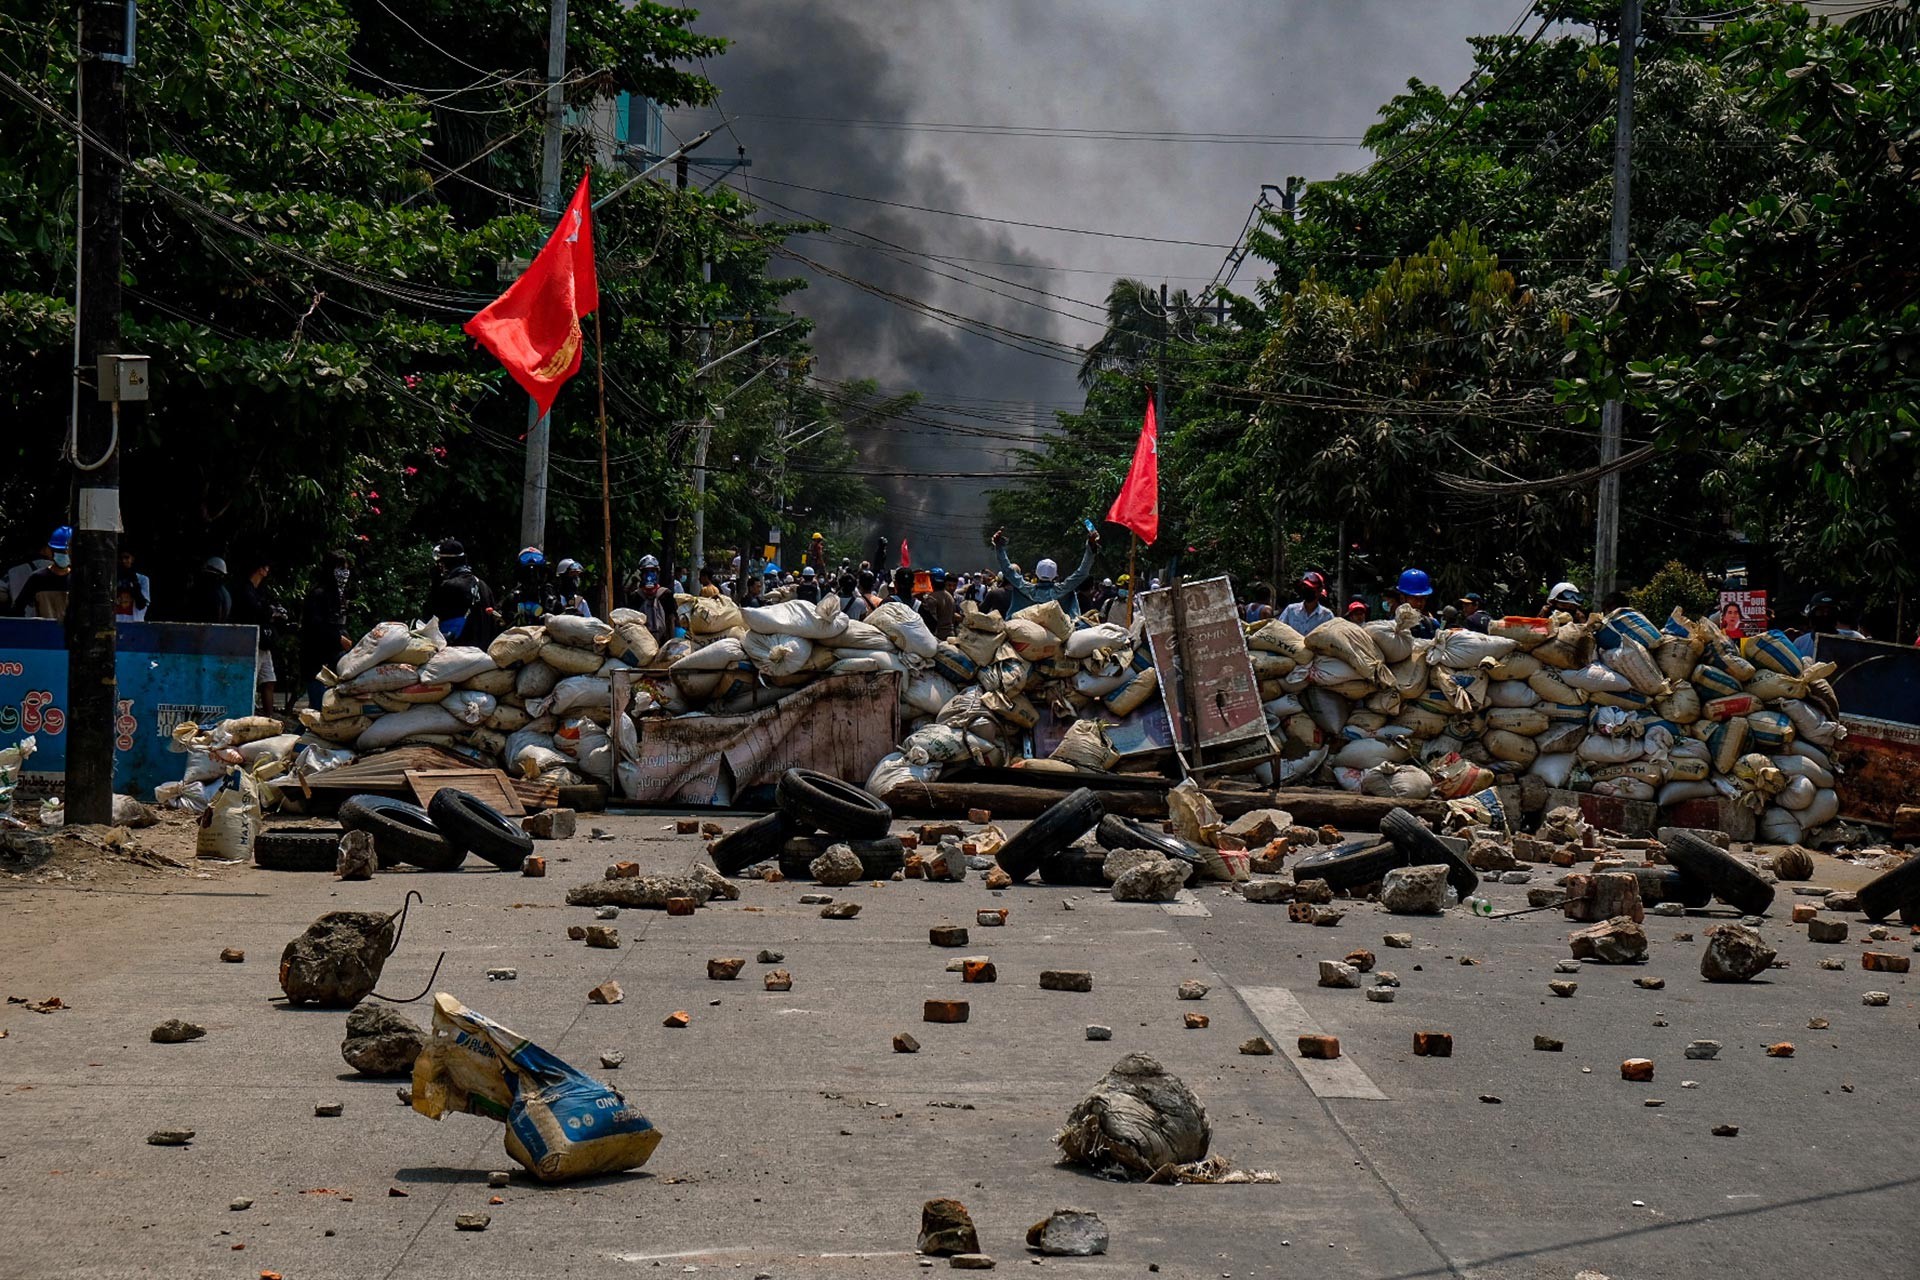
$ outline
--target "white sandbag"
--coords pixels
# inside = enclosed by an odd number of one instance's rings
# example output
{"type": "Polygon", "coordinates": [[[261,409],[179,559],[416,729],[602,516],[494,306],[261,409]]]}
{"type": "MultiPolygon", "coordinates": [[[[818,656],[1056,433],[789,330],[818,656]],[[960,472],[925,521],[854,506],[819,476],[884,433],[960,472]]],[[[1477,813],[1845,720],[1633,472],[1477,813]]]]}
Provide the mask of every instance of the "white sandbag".
{"type": "Polygon", "coordinates": [[[1683,726],[1692,724],[1701,718],[1702,705],[1697,691],[1689,681],[1674,682],[1670,693],[1656,701],[1656,710],[1662,718],[1683,726]]]}
{"type": "MultiPolygon", "coordinates": [[[[1803,737],[1797,736],[1795,741],[1790,744],[1786,753],[1791,756],[1806,759],[1823,770],[1831,772],[1834,768],[1834,763],[1828,752],[1822,748],[1807,741],[1803,737]]],[[[1821,785],[1832,785],[1830,782],[1821,785]]]]}
{"type": "Polygon", "coordinates": [[[1486,722],[1489,729],[1512,733],[1527,737],[1536,737],[1546,732],[1552,724],[1545,712],[1536,707],[1492,707],[1486,711],[1486,722]]]}
{"type": "Polygon", "coordinates": [[[1523,680],[1493,680],[1489,688],[1487,702],[1488,708],[1531,708],[1540,701],[1540,694],[1523,680]]]}
{"type": "Polygon", "coordinates": [[[1064,643],[1064,651],[1069,658],[1084,659],[1093,656],[1101,650],[1130,647],[1130,634],[1126,628],[1113,623],[1102,623],[1076,630],[1069,635],[1064,643]]]}
{"type": "Polygon", "coordinates": [[[545,637],[540,627],[519,626],[504,631],[489,644],[486,652],[495,665],[501,668],[513,668],[534,660],[537,656],[545,637]]]}
{"type": "Polygon", "coordinates": [[[574,676],[560,681],[548,698],[529,705],[528,710],[534,715],[551,714],[556,715],[581,714],[584,709],[589,709],[605,719],[611,712],[611,683],[607,678],[596,676],[574,676]]]}
{"type": "Polygon", "coordinates": [[[1593,764],[1620,764],[1639,759],[1644,753],[1643,739],[1636,737],[1611,737],[1590,733],[1579,745],[1575,752],[1581,759],[1593,764]]]}
{"type": "Polygon", "coordinates": [[[593,721],[584,717],[572,717],[563,722],[552,738],[555,749],[572,759],[579,760],[589,753],[607,745],[610,740],[607,730],[593,721]]]}
{"type": "Polygon", "coordinates": [[[491,694],[497,698],[514,693],[518,672],[491,666],[486,670],[479,672],[459,682],[460,688],[491,694]]]}
{"type": "Polygon", "coordinates": [[[409,737],[424,734],[455,734],[463,727],[462,723],[443,707],[436,704],[423,704],[410,707],[406,710],[382,716],[372,722],[355,743],[356,749],[363,753],[383,749],[409,737]]]}
{"type": "MultiPolygon", "coordinates": [[[[988,692],[1012,695],[1022,692],[1032,671],[1032,665],[1003,646],[1000,657],[979,669],[977,680],[979,687],[988,692]]],[[[1138,682],[1130,679],[1129,685],[1138,682]]]]}
{"type": "Polygon", "coordinates": [[[849,674],[874,673],[891,671],[904,673],[907,667],[899,655],[890,651],[859,649],[831,649],[836,661],[826,670],[833,674],[849,674]]]}
{"type": "Polygon", "coordinates": [[[1346,699],[1326,688],[1315,686],[1302,691],[1301,703],[1314,724],[1329,738],[1337,737],[1345,727],[1349,711],[1349,705],[1346,699]]]}
{"type": "Polygon", "coordinates": [[[1631,635],[1623,635],[1618,645],[1602,652],[1601,658],[1604,665],[1627,680],[1632,690],[1651,697],[1660,697],[1670,693],[1671,685],[1645,647],[1631,635]]]}
{"type": "Polygon", "coordinates": [[[439,704],[460,723],[472,726],[479,726],[485,724],[498,705],[497,700],[491,695],[474,691],[461,690],[451,693],[439,704]]]}
{"type": "Polygon", "coordinates": [[[387,621],[376,624],[332,666],[340,682],[347,682],[373,667],[389,661],[408,647],[412,637],[407,627],[398,622],[387,621]]]}
{"type": "Polygon", "coordinates": [[[1495,728],[1482,735],[1481,742],[1494,759],[1523,768],[1529,767],[1538,757],[1539,750],[1535,739],[1516,732],[1495,728]]]}
{"type": "Polygon", "coordinates": [[[1003,647],[1009,648],[1017,655],[1030,662],[1037,662],[1060,653],[1060,643],[1055,636],[1037,621],[1017,618],[1009,621],[1002,635],[1003,647]]]}
{"type": "Polygon", "coordinates": [[[957,692],[953,684],[933,670],[927,669],[912,675],[901,684],[900,700],[903,706],[925,715],[936,715],[957,692]]]}
{"type": "Polygon", "coordinates": [[[1329,761],[1337,768],[1365,770],[1374,768],[1382,764],[1400,764],[1408,758],[1407,749],[1394,743],[1375,739],[1356,739],[1337,744],[1329,761]]]}
{"type": "Polygon", "coordinates": [[[645,622],[645,615],[635,610],[623,608],[613,610],[609,620],[613,630],[605,642],[604,649],[608,656],[620,659],[637,668],[650,667],[660,655],[660,645],[645,622]]]}
{"type": "Polygon", "coordinates": [[[485,720],[484,727],[498,732],[511,733],[525,727],[531,722],[532,718],[524,708],[498,701],[485,720]]]}
{"type": "Polygon", "coordinates": [[[559,671],[543,662],[536,659],[519,669],[516,675],[514,693],[523,703],[537,700],[551,693],[562,677],[559,671]]]}
{"type": "Polygon", "coordinates": [[[563,675],[582,675],[596,673],[604,660],[603,652],[597,648],[566,644],[550,638],[542,643],[539,661],[555,669],[563,675]]]}
{"type": "Polygon", "coordinates": [[[1796,741],[1803,741],[1822,748],[1830,748],[1848,736],[1848,731],[1844,725],[1829,719],[1811,702],[1800,700],[1782,702],[1780,709],[1793,725],[1796,741]]]}
{"type": "Polygon", "coordinates": [[[350,699],[367,699],[378,693],[399,689],[419,682],[418,668],[396,663],[384,663],[364,670],[350,680],[344,680],[334,686],[330,692],[350,699]]]}
{"type": "Polygon", "coordinates": [[[1545,732],[1536,736],[1536,745],[1543,754],[1573,753],[1588,735],[1587,724],[1583,721],[1553,721],[1545,732]]]}
{"type": "MultiPolygon", "coordinates": [[[[885,632],[864,620],[847,619],[844,628],[832,639],[831,646],[835,651],[859,650],[866,651],[883,651],[892,649],[892,645],[885,632]]],[[[993,649],[999,648],[997,637],[988,651],[989,660],[993,649]]],[[[982,661],[963,646],[964,651],[977,662],[982,661]]]]}
{"type": "Polygon", "coordinates": [[[1712,798],[1718,794],[1712,783],[1704,780],[1684,779],[1675,778],[1661,786],[1656,797],[1657,804],[1664,807],[1692,800],[1712,798]]]}
{"type": "Polygon", "coordinates": [[[1755,842],[1761,844],[1798,844],[1803,831],[1798,815],[1791,811],[1773,805],[1769,805],[1762,810],[1756,823],[1755,842]]]}
{"type": "Polygon", "coordinates": [[[1312,653],[1308,648],[1303,637],[1294,629],[1276,618],[1258,626],[1248,636],[1247,642],[1250,650],[1273,653],[1289,658],[1297,665],[1302,666],[1311,661],[1312,653]]]}
{"type": "Polygon", "coordinates": [[[1460,670],[1471,670],[1494,664],[1513,652],[1516,646],[1512,639],[1458,628],[1441,631],[1434,639],[1426,657],[1430,664],[1460,670]]]}
{"type": "Polygon", "coordinates": [[[1837,791],[1831,788],[1818,788],[1811,804],[1796,815],[1803,831],[1810,831],[1833,821],[1838,817],[1839,801],[1837,791]]]}
{"type": "Polygon", "coordinates": [[[402,710],[411,705],[439,703],[454,691],[455,687],[451,682],[417,683],[386,691],[375,696],[377,701],[392,710],[402,710]]]}
{"type": "Polygon", "coordinates": [[[600,619],[572,614],[561,613],[547,615],[543,624],[546,641],[578,649],[600,649],[612,631],[610,624],[600,619]]]}
{"type": "Polygon", "coordinates": [[[1103,697],[1124,685],[1133,674],[1131,667],[1123,667],[1111,675],[1097,675],[1090,671],[1083,670],[1073,678],[1073,687],[1076,692],[1095,698],[1103,697]]]}
{"type": "Polygon", "coordinates": [[[1807,809],[1813,803],[1818,789],[1811,779],[1803,776],[1789,776],[1786,784],[1774,798],[1774,803],[1783,808],[1796,812],[1807,809]]]}
{"type": "Polygon", "coordinates": [[[1580,704],[1586,701],[1585,692],[1568,683],[1564,678],[1566,671],[1544,668],[1527,679],[1527,683],[1540,697],[1544,702],[1562,705],[1580,704]]]}
{"type": "Polygon", "coordinates": [[[1564,788],[1578,762],[1578,756],[1571,752],[1538,755],[1526,771],[1528,775],[1543,779],[1550,788],[1564,788]]]}
{"type": "Polygon", "coordinates": [[[702,638],[722,635],[745,627],[742,611],[731,598],[702,596],[691,600],[687,606],[688,614],[687,629],[692,636],[702,638]]]}
{"type": "Polygon", "coordinates": [[[1530,653],[1518,649],[1489,668],[1487,672],[1491,679],[1524,682],[1536,673],[1544,669],[1543,664],[1530,653]]]}
{"type": "Polygon", "coordinates": [[[931,659],[937,650],[938,642],[917,612],[903,602],[889,602],[870,612],[865,621],[881,630],[897,650],[925,659],[931,659]]]}
{"type": "Polygon", "coordinates": [[[439,651],[419,669],[419,680],[424,683],[449,682],[460,683],[484,672],[496,669],[498,665],[489,655],[488,651],[467,646],[450,646],[439,651]]]}
{"type": "Polygon", "coordinates": [[[1561,680],[1574,689],[1590,694],[1596,692],[1629,693],[1634,691],[1631,682],[1623,675],[1599,662],[1594,662],[1580,668],[1561,671],[1561,680]]]}
{"type": "Polygon", "coordinates": [[[1318,625],[1305,639],[1305,646],[1315,654],[1342,659],[1359,674],[1383,687],[1393,682],[1393,677],[1372,636],[1364,627],[1341,618],[1335,618],[1318,625]]]}
{"type": "Polygon", "coordinates": [[[1393,618],[1373,620],[1362,625],[1372,638],[1383,660],[1391,665],[1406,660],[1411,656],[1413,644],[1412,628],[1419,622],[1418,612],[1410,607],[1402,605],[1393,618]]]}
{"type": "Polygon", "coordinates": [[[751,666],[746,657],[741,639],[728,636],[698,648],[673,663],[670,672],[722,671],[739,668],[743,665],[751,666]]]}
{"type": "Polygon", "coordinates": [[[1047,601],[1016,611],[1008,621],[1021,620],[1036,623],[1049,632],[1057,642],[1064,644],[1074,631],[1073,621],[1057,601],[1047,601]]]}
{"type": "Polygon", "coordinates": [[[510,767],[516,767],[515,762],[522,750],[529,747],[543,748],[550,751],[553,749],[552,731],[541,731],[528,728],[523,729],[509,732],[506,745],[503,751],[503,757],[510,767]]]}
{"type": "MultiPolygon", "coordinates": [[[[772,676],[788,676],[797,674],[807,666],[812,656],[813,646],[811,641],[796,634],[776,634],[751,631],[739,642],[745,655],[763,673],[772,676]]],[[[789,601],[807,610],[807,601],[789,601]]]]}
{"type": "Polygon", "coordinates": [[[883,757],[875,766],[864,785],[865,791],[883,800],[897,787],[915,782],[933,782],[939,778],[942,765],[931,763],[917,765],[908,761],[902,753],[896,752],[883,757]]]}
{"type": "Polygon", "coordinates": [[[829,597],[831,608],[826,599],[817,604],[797,599],[757,608],[746,608],[741,611],[745,624],[751,632],[769,636],[782,635],[796,636],[812,641],[834,641],[845,630],[848,621],[841,612],[837,597],[829,597]]]}
{"type": "Polygon", "coordinates": [[[301,735],[297,733],[281,733],[268,737],[256,738],[235,747],[243,764],[250,770],[264,760],[290,760],[299,746],[301,735]]]}

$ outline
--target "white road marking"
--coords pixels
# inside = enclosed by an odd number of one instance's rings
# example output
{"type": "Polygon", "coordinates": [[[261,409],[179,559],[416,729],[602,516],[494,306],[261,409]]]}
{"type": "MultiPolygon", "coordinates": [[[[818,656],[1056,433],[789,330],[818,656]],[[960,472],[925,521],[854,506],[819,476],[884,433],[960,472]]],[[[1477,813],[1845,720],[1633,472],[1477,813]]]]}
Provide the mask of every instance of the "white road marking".
{"type": "Polygon", "coordinates": [[[1190,890],[1184,888],[1179,890],[1174,901],[1160,904],[1165,913],[1174,916],[1208,918],[1212,915],[1210,909],[1196,899],[1190,890]]]}
{"type": "Polygon", "coordinates": [[[1265,1031],[1279,1054],[1285,1055],[1317,1097],[1380,1100],[1388,1098],[1353,1059],[1345,1056],[1328,1061],[1305,1059],[1298,1056],[1297,1042],[1300,1035],[1321,1033],[1292,992],[1285,987],[1237,987],[1236,990],[1265,1031]]]}

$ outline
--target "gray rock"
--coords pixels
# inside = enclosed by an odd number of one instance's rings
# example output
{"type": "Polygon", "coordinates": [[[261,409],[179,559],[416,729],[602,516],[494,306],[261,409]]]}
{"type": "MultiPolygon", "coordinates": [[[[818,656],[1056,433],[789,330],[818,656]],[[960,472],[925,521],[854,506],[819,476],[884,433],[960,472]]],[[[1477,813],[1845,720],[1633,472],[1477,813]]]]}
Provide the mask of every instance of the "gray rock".
{"type": "Polygon", "coordinates": [[[922,1212],[922,1223],[916,1247],[921,1252],[932,1256],[979,1253],[979,1243],[975,1227],[963,1202],[949,1198],[937,1198],[924,1202],[922,1212]]]}
{"type": "Polygon", "coordinates": [[[968,872],[968,860],[959,837],[945,836],[940,839],[937,848],[922,854],[923,875],[926,880],[957,882],[964,881],[968,872]]]}
{"type": "Polygon", "coordinates": [[[780,964],[785,958],[783,952],[769,949],[763,949],[756,955],[756,962],[762,964],[780,964]]]}
{"type": "Polygon", "coordinates": [[[614,1050],[600,1053],[600,1061],[603,1068],[610,1070],[619,1068],[624,1064],[626,1054],[622,1051],[614,1050]]]}
{"type": "Polygon", "coordinates": [[[1203,1000],[1210,991],[1209,985],[1196,979],[1190,979],[1180,983],[1177,989],[1177,998],[1183,1000],[1203,1000]]]}
{"type": "Polygon", "coordinates": [[[362,830],[349,830],[342,835],[337,846],[336,876],[343,881],[363,881],[372,879],[378,866],[372,833],[362,830]]]}
{"type": "Polygon", "coordinates": [[[1394,868],[1386,873],[1380,892],[1380,901],[1383,908],[1395,914],[1438,915],[1446,909],[1447,878],[1449,869],[1444,863],[1423,866],[1394,868]]]}
{"type": "Polygon", "coordinates": [[[385,961],[395,942],[393,917],[380,913],[341,911],[323,915],[283,949],[279,979],[283,990],[293,1004],[316,1004],[326,1007],[353,1007],[376,987],[385,961]]]}
{"type": "Polygon", "coordinates": [[[597,920],[616,920],[620,914],[620,907],[608,905],[596,908],[594,913],[597,920]]]}
{"type": "Polygon", "coordinates": [[[1568,936],[1573,958],[1607,964],[1637,963],[1646,960],[1648,942],[1644,929],[1629,916],[1618,916],[1573,932],[1568,936]]]}
{"type": "Polygon", "coordinates": [[[1499,883],[1511,885],[1521,885],[1530,883],[1532,876],[1532,872],[1528,870],[1509,870],[1501,873],[1498,877],[1499,883]]]}
{"type": "Polygon", "coordinates": [[[1360,971],[1354,966],[1341,961],[1321,960],[1319,964],[1318,986],[1345,989],[1358,989],[1361,984],[1360,971]]]}
{"type": "Polygon", "coordinates": [[[1810,942],[1819,943],[1842,943],[1846,941],[1849,933],[1849,925],[1846,921],[1815,917],[1807,922],[1807,935],[1810,942]]]}
{"type": "Polygon", "coordinates": [[[809,864],[809,872],[818,883],[831,887],[839,887],[849,885],[860,878],[864,870],[862,862],[849,846],[843,843],[836,843],[809,864]]]}
{"type": "Polygon", "coordinates": [[[201,1038],[206,1035],[205,1027],[176,1018],[167,1020],[155,1026],[150,1033],[150,1041],[157,1043],[183,1043],[201,1038]]]}
{"type": "Polygon", "coordinates": [[[1125,872],[1135,867],[1165,861],[1165,855],[1156,850],[1137,848],[1120,848],[1109,851],[1102,864],[1102,875],[1109,884],[1113,883],[1125,872]]]}
{"type": "Polygon", "coordinates": [[[738,900],[741,895],[740,886],[720,873],[715,867],[703,860],[697,860],[689,864],[688,877],[704,883],[710,891],[710,897],[706,900],[738,900]]]}
{"type": "Polygon", "coordinates": [[[1527,895],[1528,907],[1541,908],[1557,905],[1565,896],[1564,892],[1556,887],[1539,886],[1529,888],[1527,895]]]}
{"type": "Polygon", "coordinates": [[[1411,949],[1414,945],[1414,936],[1410,933],[1399,932],[1383,935],[1383,942],[1386,947],[1394,949],[1411,949]]]}
{"type": "Polygon", "coordinates": [[[341,1046],[341,1054],[346,1063],[360,1074],[377,1077],[410,1076],[416,1057],[426,1044],[426,1033],[391,1006],[368,1003],[354,1008],[346,1020],[346,1037],[341,1046]]]}
{"type": "Polygon", "coordinates": [[[1890,993],[1882,991],[1870,991],[1863,994],[1862,1001],[1863,1005],[1870,1007],[1883,1007],[1888,1005],[1890,1001],[1890,993]]]}
{"type": "Polygon", "coordinates": [[[664,909],[670,898],[690,898],[698,905],[703,905],[714,896],[714,889],[705,879],[690,876],[646,876],[591,881],[568,890],[566,900],[569,905],[590,907],[609,906],[664,909]]]}
{"type": "Polygon", "coordinates": [[[1395,989],[1391,987],[1377,986],[1366,990],[1365,995],[1368,1001],[1378,1003],[1392,1003],[1395,998],[1395,989]]]}
{"type": "Polygon", "coordinates": [[[1185,883],[1188,868],[1186,863],[1163,858],[1137,865],[1121,873],[1113,883],[1112,898],[1116,901],[1153,903],[1173,900],[1185,883]]]}
{"type": "Polygon", "coordinates": [[[343,1115],[345,1103],[337,1101],[328,1101],[315,1104],[314,1113],[315,1117],[331,1118],[343,1115]]]}
{"type": "Polygon", "coordinates": [[[1110,1041],[1113,1035],[1112,1028],[1103,1025],[1089,1024],[1085,1029],[1085,1038],[1090,1041],[1110,1041]]]}
{"type": "Polygon", "coordinates": [[[1315,878],[1296,882],[1293,901],[1315,905],[1323,905],[1333,902],[1333,889],[1324,879],[1315,878]]]}
{"type": "Polygon", "coordinates": [[[1566,959],[1556,960],[1554,967],[1554,973],[1572,974],[1581,972],[1582,968],[1578,960],[1566,959]]]}
{"type": "Polygon", "coordinates": [[[1839,890],[1829,893],[1824,900],[1824,908],[1840,912],[1852,912],[1860,909],[1859,896],[1856,891],[1839,890]]]}
{"type": "Polygon", "coordinates": [[[813,893],[807,893],[800,896],[799,901],[800,905],[826,905],[833,902],[832,895],[813,893]]]}
{"type": "Polygon", "coordinates": [[[1683,903],[1672,901],[1661,901],[1653,905],[1651,909],[1652,913],[1659,916],[1668,917],[1684,916],[1686,909],[1683,903]]]}
{"type": "Polygon", "coordinates": [[[1757,931],[1744,925],[1727,924],[1711,928],[1701,962],[1701,974],[1710,982],[1745,982],[1768,969],[1776,956],[1775,950],[1766,945],[1757,931]]]}
{"type": "Polygon", "coordinates": [[[510,1185],[511,1175],[509,1171],[491,1171],[488,1176],[488,1187],[493,1188],[503,1188],[510,1185]]]}
{"type": "Polygon", "coordinates": [[[458,1231],[485,1231],[490,1224],[490,1215],[478,1212],[457,1214],[453,1223],[458,1231]]]}
{"type": "Polygon", "coordinates": [[[1027,1233],[1027,1246],[1046,1256],[1094,1256],[1106,1253],[1110,1239],[1109,1230],[1096,1213],[1090,1210],[1064,1208],[1056,1210],[1046,1219],[1030,1227],[1027,1233]]]}
{"type": "Polygon", "coordinates": [[[1246,902],[1261,904],[1282,903],[1292,901],[1295,895],[1295,885],[1289,880],[1275,878],[1249,881],[1240,886],[1241,895],[1246,902]]]}
{"type": "Polygon", "coordinates": [[[1698,1060],[1711,1060],[1715,1058],[1722,1048],[1721,1042],[1703,1039],[1690,1042],[1684,1049],[1684,1055],[1687,1059],[1698,1060]]]}
{"type": "Polygon", "coordinates": [[[245,1197],[237,1197],[231,1201],[229,1207],[231,1211],[238,1212],[245,1211],[251,1208],[254,1202],[251,1198],[245,1197]]]}

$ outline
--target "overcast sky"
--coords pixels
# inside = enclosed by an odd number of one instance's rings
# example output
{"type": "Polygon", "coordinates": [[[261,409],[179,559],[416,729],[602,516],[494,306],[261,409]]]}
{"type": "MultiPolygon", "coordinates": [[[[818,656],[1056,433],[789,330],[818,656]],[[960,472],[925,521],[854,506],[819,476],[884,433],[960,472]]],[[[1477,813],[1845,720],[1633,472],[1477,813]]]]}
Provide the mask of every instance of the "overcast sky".
{"type": "MultiPolygon", "coordinates": [[[[1472,65],[1466,36],[1507,31],[1526,9],[1523,0],[833,0],[726,0],[703,5],[699,27],[735,43],[708,68],[752,165],[742,184],[751,195],[913,251],[884,252],[808,237],[792,248],[859,282],[1013,331],[1080,346],[1098,337],[1099,304],[1117,274],[1200,290],[1235,239],[1262,184],[1327,177],[1365,163],[1355,139],[1412,76],[1453,91],[1472,65]],[[1288,135],[1286,144],[1090,139],[830,123],[851,120],[1059,130],[1288,135]],[[1201,244],[1175,244],[1025,227],[898,209],[876,199],[998,219],[1201,244]],[[919,254],[978,261],[935,264],[919,254]]],[[[796,306],[818,323],[814,343],[824,374],[924,392],[932,405],[972,407],[968,434],[902,426],[861,440],[875,470],[987,472],[1005,468],[1009,441],[987,437],[1080,405],[1072,356],[1051,359],[966,333],[839,280],[816,277],[796,306]]],[[[911,536],[916,562],[968,569],[988,563],[980,528],[991,480],[878,478],[889,503],[881,532],[911,536]]],[[[711,109],[670,118],[680,138],[721,119],[711,109]]],[[[1071,548],[1015,548],[1024,563],[1071,548]]],[[[722,133],[702,154],[730,155],[735,140],[722,133]]]]}

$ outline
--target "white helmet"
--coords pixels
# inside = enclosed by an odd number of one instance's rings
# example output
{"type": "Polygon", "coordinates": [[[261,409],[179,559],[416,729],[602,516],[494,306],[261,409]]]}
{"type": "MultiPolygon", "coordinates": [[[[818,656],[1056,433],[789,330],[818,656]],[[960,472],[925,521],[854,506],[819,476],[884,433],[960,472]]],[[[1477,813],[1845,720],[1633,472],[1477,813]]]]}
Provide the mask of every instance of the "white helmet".
{"type": "Polygon", "coordinates": [[[660,563],[655,556],[649,554],[643,556],[639,563],[639,568],[644,569],[660,569],[660,563]]]}
{"type": "Polygon", "coordinates": [[[1584,595],[1576,585],[1570,582],[1561,582],[1554,585],[1549,592],[1548,604],[1564,604],[1576,607],[1584,606],[1584,595]]]}

